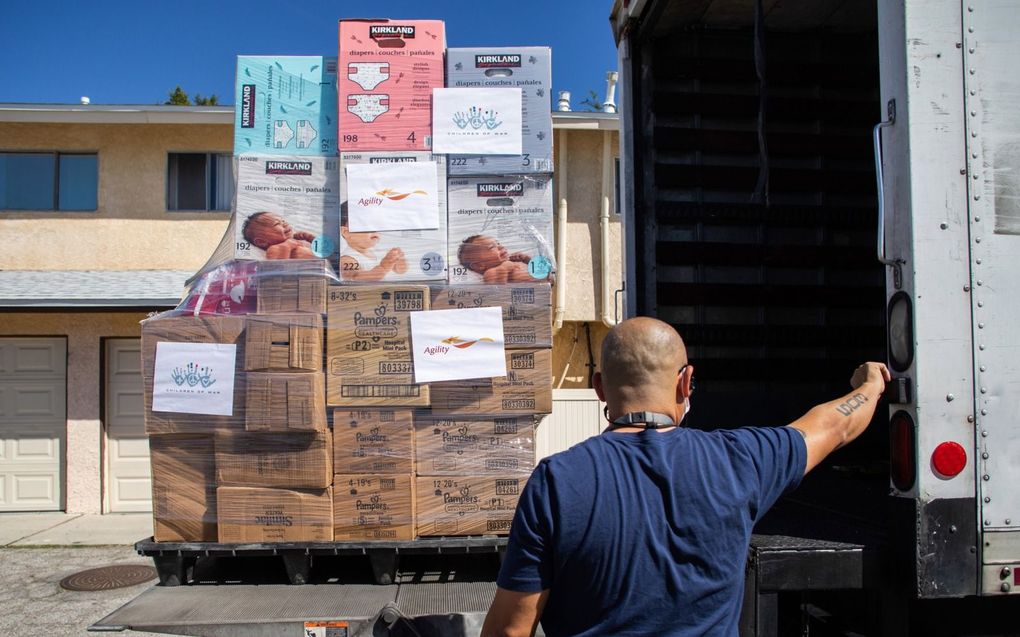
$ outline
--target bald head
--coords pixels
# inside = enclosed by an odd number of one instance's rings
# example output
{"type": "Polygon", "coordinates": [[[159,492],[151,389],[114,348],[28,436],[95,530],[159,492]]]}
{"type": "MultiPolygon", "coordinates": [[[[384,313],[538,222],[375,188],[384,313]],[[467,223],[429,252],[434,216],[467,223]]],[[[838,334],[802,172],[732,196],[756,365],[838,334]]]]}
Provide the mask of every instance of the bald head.
{"type": "Polygon", "coordinates": [[[617,404],[676,405],[678,371],[687,364],[686,348],[679,334],[667,323],[650,317],[639,317],[624,321],[613,328],[603,342],[601,356],[599,389],[604,392],[604,398],[613,412],[617,404]]]}

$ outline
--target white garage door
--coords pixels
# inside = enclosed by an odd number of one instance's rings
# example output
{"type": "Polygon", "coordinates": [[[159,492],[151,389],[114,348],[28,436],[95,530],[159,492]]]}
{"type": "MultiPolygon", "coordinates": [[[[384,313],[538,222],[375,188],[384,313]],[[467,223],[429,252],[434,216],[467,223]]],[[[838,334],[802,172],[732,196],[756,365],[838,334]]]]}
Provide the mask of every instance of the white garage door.
{"type": "Polygon", "coordinates": [[[62,466],[66,435],[66,340],[62,338],[0,338],[0,511],[50,511],[63,509],[63,473],[62,466]]]}
{"type": "Polygon", "coordinates": [[[107,512],[128,512],[151,511],[151,486],[149,444],[144,431],[142,383],[139,339],[107,339],[105,347],[106,373],[105,379],[106,477],[106,495],[103,506],[107,512]]]}

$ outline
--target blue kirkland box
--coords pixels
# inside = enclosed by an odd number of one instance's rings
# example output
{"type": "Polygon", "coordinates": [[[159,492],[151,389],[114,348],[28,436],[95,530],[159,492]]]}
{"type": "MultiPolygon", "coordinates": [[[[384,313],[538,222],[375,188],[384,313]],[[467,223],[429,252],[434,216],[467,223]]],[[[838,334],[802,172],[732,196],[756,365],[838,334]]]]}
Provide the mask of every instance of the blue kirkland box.
{"type": "Polygon", "coordinates": [[[247,154],[303,156],[337,156],[337,58],[317,56],[238,56],[235,102],[235,122],[234,155],[247,154]]]}
{"type": "Polygon", "coordinates": [[[447,88],[520,88],[522,92],[522,137],[523,155],[449,155],[449,176],[536,173],[553,173],[552,161],[553,147],[551,101],[551,49],[547,47],[502,47],[498,48],[448,48],[447,53],[447,88]]]}

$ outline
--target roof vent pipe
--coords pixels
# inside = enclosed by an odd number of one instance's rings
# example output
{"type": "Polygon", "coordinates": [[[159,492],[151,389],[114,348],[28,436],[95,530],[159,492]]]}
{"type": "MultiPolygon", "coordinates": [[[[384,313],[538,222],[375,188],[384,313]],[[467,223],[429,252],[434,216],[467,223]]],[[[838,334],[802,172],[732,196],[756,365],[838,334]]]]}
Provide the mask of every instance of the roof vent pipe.
{"type": "Polygon", "coordinates": [[[560,91],[557,104],[557,111],[563,112],[567,112],[571,111],[570,100],[571,95],[569,91],[560,91]]]}
{"type": "Polygon", "coordinates": [[[607,72],[607,85],[605,99],[603,103],[603,112],[608,113],[616,113],[617,109],[615,101],[615,91],[618,78],[618,73],[614,71],[607,72]]]}

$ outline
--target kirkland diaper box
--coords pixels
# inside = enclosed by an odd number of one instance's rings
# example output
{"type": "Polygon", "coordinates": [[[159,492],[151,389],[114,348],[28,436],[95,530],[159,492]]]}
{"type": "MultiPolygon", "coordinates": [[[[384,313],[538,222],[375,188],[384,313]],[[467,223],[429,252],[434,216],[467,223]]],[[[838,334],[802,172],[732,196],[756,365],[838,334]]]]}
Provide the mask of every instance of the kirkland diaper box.
{"type": "Polygon", "coordinates": [[[387,150],[430,150],[432,145],[431,118],[432,89],[444,87],[444,64],[445,34],[443,21],[430,20],[340,20],[339,25],[339,63],[338,70],[340,149],[344,151],[387,150]]]}
{"type": "Polygon", "coordinates": [[[551,49],[547,47],[504,47],[500,48],[451,48],[447,50],[447,88],[520,88],[522,92],[522,155],[449,155],[449,170],[451,175],[463,175],[531,173],[553,173],[552,153],[553,147],[551,104],[551,49]]]}
{"type": "Polygon", "coordinates": [[[356,407],[429,406],[429,386],[414,383],[409,312],[430,310],[430,291],[428,285],[399,285],[349,286],[330,286],[328,297],[326,348],[327,404],[331,406],[356,407]]]}
{"type": "Polygon", "coordinates": [[[339,229],[339,163],[337,158],[281,156],[245,154],[237,157],[237,177],[235,201],[235,258],[240,259],[267,260],[286,259],[335,259],[339,229]]]}
{"type": "Polygon", "coordinates": [[[527,476],[502,477],[488,476],[440,476],[422,477],[416,478],[416,532],[420,536],[505,535],[509,533],[511,523],[520,494],[527,480],[527,476]]]}
{"type": "Polygon", "coordinates": [[[235,95],[235,126],[234,155],[253,153],[276,155],[333,156],[337,155],[337,59],[333,57],[311,56],[238,56],[235,95]]]}
{"type": "Polygon", "coordinates": [[[419,281],[445,283],[447,275],[446,258],[447,227],[446,158],[419,151],[379,151],[375,152],[341,152],[340,193],[341,202],[346,203],[348,197],[346,167],[353,164],[388,164],[406,162],[433,162],[437,163],[438,227],[434,229],[350,233],[346,227],[346,207],[341,208],[341,222],[339,248],[340,259],[339,276],[343,281],[419,281]],[[360,276],[378,266],[383,258],[393,249],[400,249],[406,268],[401,273],[391,269],[380,276],[369,274],[369,280],[360,276]]]}
{"type": "Polygon", "coordinates": [[[553,231],[553,201],[551,179],[548,175],[514,176],[482,176],[449,178],[448,183],[448,222],[449,282],[454,285],[476,283],[499,284],[551,281],[555,270],[553,231]]]}

